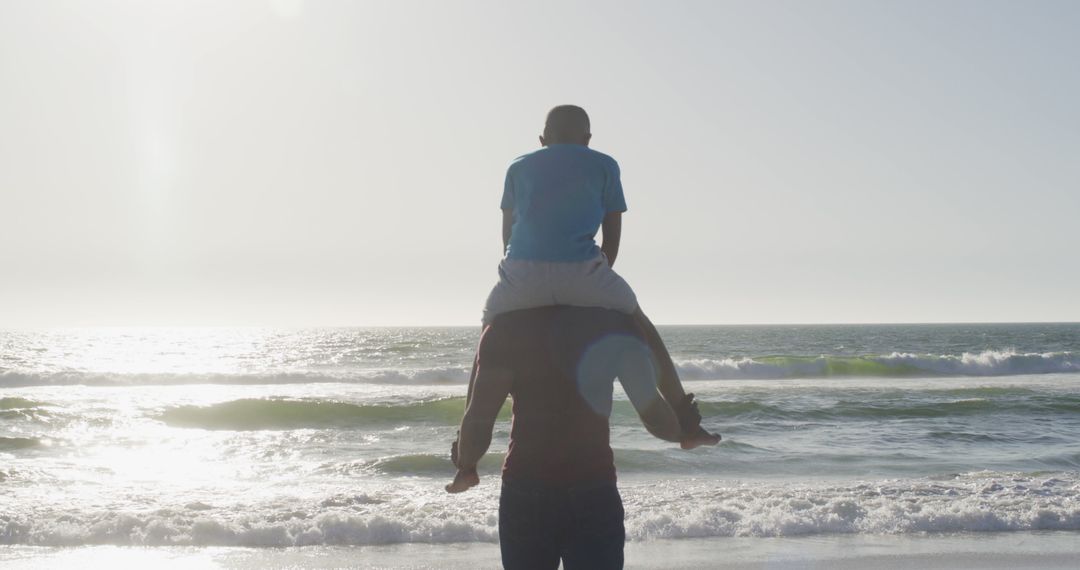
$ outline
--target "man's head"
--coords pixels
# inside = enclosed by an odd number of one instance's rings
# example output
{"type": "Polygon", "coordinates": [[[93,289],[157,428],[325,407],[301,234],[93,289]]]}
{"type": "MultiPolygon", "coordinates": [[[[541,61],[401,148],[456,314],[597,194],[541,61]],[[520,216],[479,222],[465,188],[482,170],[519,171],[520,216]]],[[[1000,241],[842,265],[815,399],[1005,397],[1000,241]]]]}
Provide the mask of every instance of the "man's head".
{"type": "Polygon", "coordinates": [[[572,105],[559,105],[550,110],[547,116],[543,134],[539,139],[543,146],[554,144],[578,144],[587,146],[591,137],[591,131],[589,117],[583,108],[572,105]]]}

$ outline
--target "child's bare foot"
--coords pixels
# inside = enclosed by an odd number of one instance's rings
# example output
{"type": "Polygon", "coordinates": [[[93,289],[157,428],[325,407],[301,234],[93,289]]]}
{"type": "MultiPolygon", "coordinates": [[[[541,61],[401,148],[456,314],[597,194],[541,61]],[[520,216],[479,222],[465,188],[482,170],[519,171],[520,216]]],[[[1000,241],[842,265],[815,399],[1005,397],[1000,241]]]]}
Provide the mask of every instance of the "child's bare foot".
{"type": "Polygon", "coordinates": [[[474,468],[469,470],[463,470],[459,469],[452,483],[448,484],[445,488],[447,492],[452,494],[464,492],[470,488],[479,484],[478,472],[474,468]]]}
{"type": "Polygon", "coordinates": [[[683,437],[679,444],[682,449],[687,450],[706,445],[710,446],[717,445],[722,439],[719,434],[710,433],[698,426],[697,431],[691,435],[683,437]]]}

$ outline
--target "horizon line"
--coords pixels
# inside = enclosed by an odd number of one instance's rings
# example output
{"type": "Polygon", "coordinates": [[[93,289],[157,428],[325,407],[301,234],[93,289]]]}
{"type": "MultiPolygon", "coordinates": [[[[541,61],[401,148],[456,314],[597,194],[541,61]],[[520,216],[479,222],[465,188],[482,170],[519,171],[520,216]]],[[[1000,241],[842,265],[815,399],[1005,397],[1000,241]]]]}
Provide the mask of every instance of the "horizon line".
{"type": "MultiPolygon", "coordinates": [[[[312,329],[323,328],[346,329],[395,328],[481,328],[479,324],[336,324],[329,325],[270,324],[66,324],[54,325],[0,327],[0,331],[22,331],[99,328],[110,329],[139,328],[143,329],[166,328],[202,328],[206,329],[225,328],[280,329],[312,329]]],[[[720,327],[789,326],[895,326],[930,325],[1080,325],[1080,321],[890,321],[868,321],[858,322],[850,321],[838,322],[753,322],[731,323],[655,323],[661,327],[720,327]]]]}

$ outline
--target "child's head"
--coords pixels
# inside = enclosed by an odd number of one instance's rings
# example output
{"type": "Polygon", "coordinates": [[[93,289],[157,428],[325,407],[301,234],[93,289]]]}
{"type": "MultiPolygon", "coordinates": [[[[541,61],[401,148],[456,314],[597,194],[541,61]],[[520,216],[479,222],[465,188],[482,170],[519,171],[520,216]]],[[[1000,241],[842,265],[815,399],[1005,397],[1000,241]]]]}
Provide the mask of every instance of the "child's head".
{"type": "Polygon", "coordinates": [[[539,138],[543,147],[551,144],[579,144],[587,146],[591,136],[591,131],[589,117],[583,108],[572,105],[560,105],[551,109],[547,115],[543,135],[539,138]]]}

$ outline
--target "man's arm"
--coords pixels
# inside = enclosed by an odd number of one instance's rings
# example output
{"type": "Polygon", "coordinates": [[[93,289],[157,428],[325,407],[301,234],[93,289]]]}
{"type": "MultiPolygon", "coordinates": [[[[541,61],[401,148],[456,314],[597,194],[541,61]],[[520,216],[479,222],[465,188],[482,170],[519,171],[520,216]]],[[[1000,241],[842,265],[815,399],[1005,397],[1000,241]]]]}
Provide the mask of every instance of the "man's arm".
{"type": "Polygon", "coordinates": [[[618,255],[621,236],[621,222],[622,212],[610,212],[606,214],[602,223],[602,240],[601,251],[607,258],[609,266],[613,266],[618,255]]]}
{"type": "Polygon", "coordinates": [[[445,488],[449,493],[459,493],[479,483],[479,479],[476,469],[477,464],[490,445],[493,427],[499,412],[509,393],[512,381],[512,372],[506,368],[481,363],[476,366],[471,393],[459,433],[456,464],[458,471],[453,482],[445,488]]]}
{"type": "Polygon", "coordinates": [[[514,220],[513,211],[512,209],[502,209],[502,230],[503,254],[505,255],[511,237],[514,220]]]}

